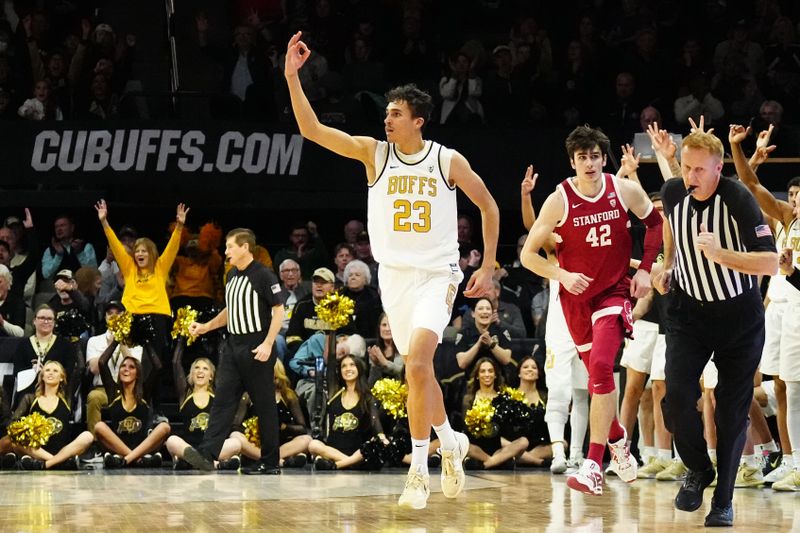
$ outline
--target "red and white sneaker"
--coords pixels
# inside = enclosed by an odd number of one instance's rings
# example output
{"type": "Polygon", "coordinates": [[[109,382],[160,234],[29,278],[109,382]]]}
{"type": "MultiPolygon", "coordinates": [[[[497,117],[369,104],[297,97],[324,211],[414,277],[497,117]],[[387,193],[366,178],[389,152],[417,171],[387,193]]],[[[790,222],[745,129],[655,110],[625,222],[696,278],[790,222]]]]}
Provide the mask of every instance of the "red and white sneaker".
{"type": "Polygon", "coordinates": [[[567,486],[572,489],[592,495],[602,495],[603,489],[603,475],[601,467],[595,462],[589,459],[585,459],[577,472],[568,476],[567,481],[567,486]]]}
{"type": "Polygon", "coordinates": [[[611,457],[611,461],[607,470],[615,473],[621,480],[630,483],[637,479],[638,465],[637,461],[634,456],[630,453],[629,446],[627,443],[627,435],[624,435],[622,439],[614,443],[609,442],[608,445],[611,457]]]}

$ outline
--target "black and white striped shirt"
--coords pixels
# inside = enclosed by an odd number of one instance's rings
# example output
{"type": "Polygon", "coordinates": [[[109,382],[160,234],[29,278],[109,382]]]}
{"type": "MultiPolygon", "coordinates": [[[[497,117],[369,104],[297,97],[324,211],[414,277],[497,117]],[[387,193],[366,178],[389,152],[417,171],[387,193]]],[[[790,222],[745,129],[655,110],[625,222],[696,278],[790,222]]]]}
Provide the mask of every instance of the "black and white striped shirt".
{"type": "Polygon", "coordinates": [[[280,286],[276,276],[264,265],[253,260],[244,270],[240,271],[234,267],[229,271],[225,292],[228,326],[228,331],[235,335],[268,332],[271,320],[272,307],[283,303],[280,294],[280,286]]]}
{"type": "Polygon", "coordinates": [[[668,218],[675,246],[673,278],[681,290],[696,300],[707,302],[717,302],[729,299],[757,288],[757,276],[742,273],[709,260],[694,246],[702,224],[714,234],[720,247],[738,252],[775,251],[775,244],[771,233],[752,194],[737,180],[721,177],[716,191],[710,198],[702,202],[696,200],[687,194],[683,181],[677,177],[667,181],[662,188],[662,196],[665,214],[668,218]]]}

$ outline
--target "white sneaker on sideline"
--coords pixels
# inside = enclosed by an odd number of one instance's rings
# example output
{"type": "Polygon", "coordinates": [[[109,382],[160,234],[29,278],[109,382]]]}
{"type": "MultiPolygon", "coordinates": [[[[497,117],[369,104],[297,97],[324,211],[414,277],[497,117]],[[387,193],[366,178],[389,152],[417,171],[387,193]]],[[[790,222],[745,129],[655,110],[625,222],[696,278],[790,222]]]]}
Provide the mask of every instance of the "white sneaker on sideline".
{"type": "Polygon", "coordinates": [[[561,454],[553,457],[550,467],[551,474],[562,474],[566,472],[568,464],[565,455],[561,454]]]}
{"type": "Polygon", "coordinates": [[[441,485],[443,494],[449,498],[454,498],[458,496],[462,490],[465,483],[465,475],[463,467],[463,461],[467,454],[469,446],[469,442],[468,438],[464,433],[454,432],[457,445],[455,450],[444,450],[439,448],[438,452],[441,457],[441,485]]]}
{"type": "Polygon", "coordinates": [[[614,443],[609,442],[608,445],[610,451],[611,459],[607,472],[610,471],[614,473],[621,479],[626,482],[630,483],[637,479],[638,464],[636,458],[630,453],[629,446],[626,441],[627,434],[621,439],[614,443]]]}
{"type": "Polygon", "coordinates": [[[790,465],[785,462],[780,462],[782,463],[768,473],[764,478],[764,482],[768,484],[772,484],[777,482],[781,480],[787,476],[793,469],[790,465]]]}
{"type": "Polygon", "coordinates": [[[429,475],[421,473],[421,467],[417,466],[417,468],[409,471],[403,491],[399,498],[398,503],[401,507],[405,507],[419,510],[425,508],[427,504],[427,500],[430,494],[429,481],[429,475]]]}

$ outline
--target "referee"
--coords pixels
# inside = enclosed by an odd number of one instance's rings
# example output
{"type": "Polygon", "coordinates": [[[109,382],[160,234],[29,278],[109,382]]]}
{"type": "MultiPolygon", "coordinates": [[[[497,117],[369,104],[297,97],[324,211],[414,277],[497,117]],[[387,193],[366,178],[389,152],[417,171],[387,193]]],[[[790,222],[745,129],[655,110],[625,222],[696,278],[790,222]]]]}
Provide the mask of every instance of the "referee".
{"type": "Polygon", "coordinates": [[[764,341],[764,310],[757,279],[757,275],[775,275],[778,267],[778,257],[770,229],[765,223],[758,205],[748,190],[735,179],[721,177],[723,150],[722,142],[711,133],[695,131],[684,139],[681,150],[681,179],[674,178],[666,182],[662,189],[664,212],[670,224],[664,226],[664,270],[653,274],[653,285],[662,294],[672,291],[666,313],[666,395],[662,403],[665,425],[673,433],[677,450],[689,471],[674,501],[676,509],[693,512],[702,505],[704,489],[714,480],[715,472],[708,453],[697,403],[701,393],[699,383],[703,369],[712,354],[720,376],[716,389],[717,465],[717,484],[705,526],[733,526],[732,496],[737,469],[745,441],[748,412],[753,393],[753,377],[759,363],[764,341]]]}
{"type": "Polygon", "coordinates": [[[274,371],[275,357],[271,357],[275,339],[281,327],[284,311],[278,279],[267,267],[255,261],[252,252],[256,246],[254,233],[250,229],[237,228],[227,233],[225,254],[233,268],[229,272],[225,290],[226,307],[212,320],[204,324],[194,323],[190,326],[191,335],[200,335],[226,325],[229,333],[226,349],[221,353],[215,384],[216,395],[210,414],[209,424],[199,448],[187,447],[183,458],[194,467],[203,470],[212,470],[230,430],[243,391],[248,392],[258,419],[261,438],[261,459],[252,467],[243,469],[243,473],[262,474],[279,474],[279,427],[274,387],[274,371]]]}

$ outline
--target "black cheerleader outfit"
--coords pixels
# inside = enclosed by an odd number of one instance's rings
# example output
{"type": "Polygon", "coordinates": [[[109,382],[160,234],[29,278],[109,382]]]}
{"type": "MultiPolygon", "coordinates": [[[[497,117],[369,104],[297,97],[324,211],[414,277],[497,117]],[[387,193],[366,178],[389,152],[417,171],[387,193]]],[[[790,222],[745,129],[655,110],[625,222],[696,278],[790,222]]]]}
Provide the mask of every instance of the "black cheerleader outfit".
{"type": "Polygon", "coordinates": [[[214,394],[209,392],[209,400],[205,406],[198,406],[194,399],[194,395],[190,393],[180,406],[178,414],[183,424],[183,428],[180,435],[191,447],[196,447],[201,443],[209,422],[209,417],[214,400],[214,394]]]}
{"type": "Polygon", "coordinates": [[[551,444],[548,428],[544,419],[546,407],[545,402],[540,399],[537,403],[528,405],[528,408],[531,412],[531,418],[527,425],[527,431],[523,434],[529,441],[529,451],[541,445],[551,444]]]}
{"type": "Polygon", "coordinates": [[[21,406],[29,401],[31,406],[27,409],[27,414],[39,413],[47,419],[53,427],[53,431],[47,443],[41,447],[42,449],[54,455],[72,441],[69,427],[69,423],[72,417],[72,412],[63,398],[59,397],[56,407],[50,412],[46,411],[39,403],[40,397],[34,397],[30,394],[30,398],[26,398],[21,402],[21,406]]]}
{"type": "Polygon", "coordinates": [[[344,389],[340,389],[328,402],[327,407],[325,432],[326,436],[325,443],[347,455],[352,455],[355,451],[359,450],[364,443],[372,437],[383,432],[376,406],[371,397],[367,399],[368,410],[363,409],[361,401],[357,402],[352,408],[348,409],[343,406],[342,400],[344,389]]]}
{"type": "Polygon", "coordinates": [[[147,436],[150,425],[150,410],[148,404],[143,400],[139,401],[130,412],[124,407],[121,394],[115,398],[107,408],[108,418],[110,422],[109,426],[112,430],[125,444],[131,450],[135,448],[144,441],[147,436]]]}

